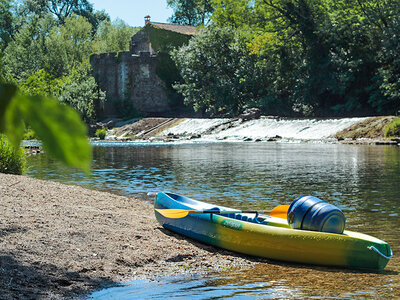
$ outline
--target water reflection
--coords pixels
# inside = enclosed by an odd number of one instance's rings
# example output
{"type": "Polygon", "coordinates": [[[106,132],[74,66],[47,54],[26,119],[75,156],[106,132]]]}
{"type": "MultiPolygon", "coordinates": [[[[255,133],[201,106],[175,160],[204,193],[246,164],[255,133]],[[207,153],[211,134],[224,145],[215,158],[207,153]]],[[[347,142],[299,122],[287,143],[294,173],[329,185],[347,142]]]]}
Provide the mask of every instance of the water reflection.
{"type": "Polygon", "coordinates": [[[192,276],[190,277],[162,278],[157,281],[149,282],[141,280],[135,281],[121,287],[111,288],[93,294],[88,298],[100,300],[105,299],[181,299],[222,299],[226,298],[243,299],[285,299],[292,298],[293,295],[303,295],[296,289],[291,289],[284,286],[277,282],[248,282],[238,283],[237,279],[230,277],[215,276],[206,278],[192,276]]]}
{"type": "MultiPolygon", "coordinates": [[[[255,270],[226,275],[213,276],[209,278],[183,279],[176,285],[165,279],[158,283],[148,283],[149,298],[157,298],[158,293],[169,291],[171,295],[178,297],[210,298],[214,292],[216,297],[246,297],[255,293],[258,298],[282,298],[309,295],[320,297],[361,298],[376,295],[383,297],[390,295],[400,296],[400,280],[397,274],[400,270],[400,260],[397,256],[400,251],[400,186],[400,148],[390,146],[360,146],[329,144],[222,143],[216,144],[172,145],[113,145],[94,146],[93,174],[89,177],[76,170],[67,168],[43,154],[29,157],[28,163],[30,176],[74,184],[140,198],[146,201],[152,201],[154,197],[147,194],[159,191],[170,191],[197,199],[241,209],[268,209],[280,204],[289,203],[298,196],[313,195],[340,207],[346,215],[348,229],[373,235],[388,242],[396,256],[387,265],[388,274],[357,274],[314,268],[283,267],[276,264],[268,265],[266,270],[255,270]],[[346,279],[338,280],[338,274],[346,279]]],[[[141,296],[144,290],[134,283],[128,292],[141,296]]]]}
{"type": "Polygon", "coordinates": [[[380,226],[385,237],[394,238],[393,231],[386,228],[400,228],[400,186],[400,151],[398,147],[384,146],[357,146],[333,144],[291,144],[255,143],[174,145],[158,146],[123,144],[116,145],[112,143],[94,147],[93,156],[93,174],[89,177],[76,170],[67,168],[45,155],[30,156],[28,163],[30,176],[75,184],[125,195],[138,197],[147,201],[152,201],[154,192],[163,191],[170,191],[197,199],[241,209],[268,209],[280,204],[289,203],[297,197],[304,195],[313,195],[340,207],[346,214],[348,228],[357,230],[361,228],[368,233],[376,232],[376,226],[380,226]]]}
{"type": "Polygon", "coordinates": [[[381,274],[319,267],[311,267],[296,265],[277,264],[258,264],[253,269],[245,271],[237,271],[231,270],[215,274],[210,274],[204,277],[196,276],[165,277],[151,281],[137,280],[121,286],[107,289],[93,293],[90,298],[98,300],[107,299],[174,299],[178,298],[189,299],[223,299],[227,298],[238,299],[302,299],[306,298],[355,299],[396,298],[400,296],[400,287],[399,282],[395,283],[392,279],[393,272],[385,272],[381,274]]]}
{"type": "Polygon", "coordinates": [[[400,150],[395,147],[385,147],[314,144],[242,144],[180,145],[168,146],[104,147],[94,147],[93,175],[88,177],[76,170],[66,168],[45,155],[31,156],[28,164],[30,168],[28,174],[35,177],[79,184],[96,188],[114,191],[120,194],[145,196],[148,192],[169,190],[199,199],[227,205],[260,208],[286,203],[301,195],[315,195],[335,204],[348,211],[354,210],[365,211],[378,210],[376,216],[390,211],[393,217],[399,216],[398,183],[400,179],[400,150]]]}

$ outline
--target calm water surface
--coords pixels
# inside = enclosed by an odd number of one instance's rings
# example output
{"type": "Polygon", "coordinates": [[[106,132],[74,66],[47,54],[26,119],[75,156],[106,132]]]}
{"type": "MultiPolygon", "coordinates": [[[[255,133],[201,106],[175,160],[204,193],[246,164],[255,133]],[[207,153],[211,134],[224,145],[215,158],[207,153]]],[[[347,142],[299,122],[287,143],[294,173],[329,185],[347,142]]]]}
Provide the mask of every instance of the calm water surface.
{"type": "Polygon", "coordinates": [[[346,215],[348,229],[373,235],[388,242],[395,254],[384,272],[379,274],[306,267],[297,265],[290,266],[285,274],[275,273],[261,265],[253,271],[211,275],[205,278],[195,277],[163,278],[156,282],[135,282],[130,285],[100,292],[94,295],[98,299],[121,298],[193,298],[197,299],[244,298],[300,298],[306,295],[318,298],[329,297],[344,299],[384,297],[400,297],[400,259],[396,257],[400,249],[400,148],[391,146],[370,146],[327,144],[234,143],[170,145],[142,145],[103,143],[93,147],[93,174],[89,178],[76,170],[66,168],[43,154],[30,156],[28,162],[28,176],[73,184],[139,198],[151,202],[157,191],[169,191],[213,203],[241,209],[268,209],[280,204],[288,204],[298,196],[313,195],[340,207],[346,215]],[[346,280],[341,281],[337,278],[338,271],[346,280]]]}

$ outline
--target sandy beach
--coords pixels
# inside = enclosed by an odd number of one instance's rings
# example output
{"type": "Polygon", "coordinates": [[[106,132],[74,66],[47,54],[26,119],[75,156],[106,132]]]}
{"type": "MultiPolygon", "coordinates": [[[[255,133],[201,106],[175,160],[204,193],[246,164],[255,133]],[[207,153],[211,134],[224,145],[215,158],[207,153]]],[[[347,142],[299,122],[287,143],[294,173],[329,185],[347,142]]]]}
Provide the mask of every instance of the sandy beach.
{"type": "Polygon", "coordinates": [[[2,206],[0,218],[0,299],[65,299],[84,298],[93,291],[137,279],[149,279],[165,276],[181,274],[201,274],[217,272],[229,273],[233,280],[242,281],[245,275],[245,280],[269,280],[297,290],[301,288],[306,293],[335,297],[344,293],[356,293],[361,290],[367,290],[374,286],[372,297],[400,297],[400,289],[398,259],[393,259],[385,271],[377,273],[284,263],[246,256],[219,249],[181,237],[162,228],[156,221],[151,203],[146,203],[139,200],[87,189],[75,186],[39,180],[24,176],[0,174],[0,198],[2,206]],[[252,270],[243,273],[235,270],[252,270]]]}
{"type": "Polygon", "coordinates": [[[2,207],[0,214],[0,299],[41,298],[50,298],[79,297],[99,288],[116,285],[120,282],[176,274],[209,272],[239,266],[249,267],[256,262],[244,257],[188,240],[165,230],[158,224],[155,218],[152,205],[135,199],[58,183],[38,180],[24,176],[0,174],[0,199],[2,207]]]}

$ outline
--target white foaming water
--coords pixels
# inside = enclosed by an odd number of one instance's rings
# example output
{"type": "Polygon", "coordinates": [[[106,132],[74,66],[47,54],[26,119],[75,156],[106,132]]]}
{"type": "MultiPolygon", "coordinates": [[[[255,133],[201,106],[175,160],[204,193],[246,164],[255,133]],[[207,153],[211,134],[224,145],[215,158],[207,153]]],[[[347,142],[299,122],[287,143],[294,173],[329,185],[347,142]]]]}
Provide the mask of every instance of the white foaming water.
{"type": "Polygon", "coordinates": [[[225,122],[229,121],[229,119],[225,119],[219,118],[221,119],[187,119],[181,122],[175,126],[167,129],[160,133],[160,136],[165,136],[169,134],[182,135],[189,135],[202,134],[213,127],[224,123],[225,122]]]}
{"type": "Polygon", "coordinates": [[[307,140],[319,140],[333,137],[336,133],[358,122],[365,120],[367,118],[353,118],[331,119],[317,120],[319,119],[268,119],[264,118],[245,122],[234,127],[214,133],[208,134],[203,134],[208,130],[216,126],[226,122],[230,119],[188,119],[175,126],[164,131],[162,135],[174,134],[179,135],[189,135],[198,134],[202,135],[201,140],[242,140],[246,138],[257,139],[264,139],[272,137],[279,136],[284,139],[307,140]]]}
{"type": "Polygon", "coordinates": [[[261,138],[279,136],[283,138],[294,139],[325,139],[331,137],[338,132],[356,123],[365,119],[366,118],[347,118],[343,119],[336,119],[318,120],[314,119],[292,120],[264,119],[253,120],[248,122],[246,122],[237,127],[229,129],[223,132],[216,134],[216,138],[233,137],[242,138],[246,137],[255,138],[261,138]]]}

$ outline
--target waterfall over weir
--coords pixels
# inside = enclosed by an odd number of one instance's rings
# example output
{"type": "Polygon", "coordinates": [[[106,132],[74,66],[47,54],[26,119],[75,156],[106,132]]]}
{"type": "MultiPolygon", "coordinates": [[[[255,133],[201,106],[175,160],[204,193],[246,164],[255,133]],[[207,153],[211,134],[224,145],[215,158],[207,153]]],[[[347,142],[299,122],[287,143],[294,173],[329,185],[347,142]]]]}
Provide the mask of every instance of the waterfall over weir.
{"type": "Polygon", "coordinates": [[[365,120],[366,118],[317,119],[283,119],[262,118],[248,121],[225,119],[187,119],[161,133],[162,136],[171,135],[187,136],[194,135],[201,135],[200,140],[209,141],[223,140],[236,141],[241,141],[246,139],[257,140],[268,140],[269,138],[278,137],[289,140],[321,140],[333,138],[336,133],[351,126],[356,123],[365,120]]]}

